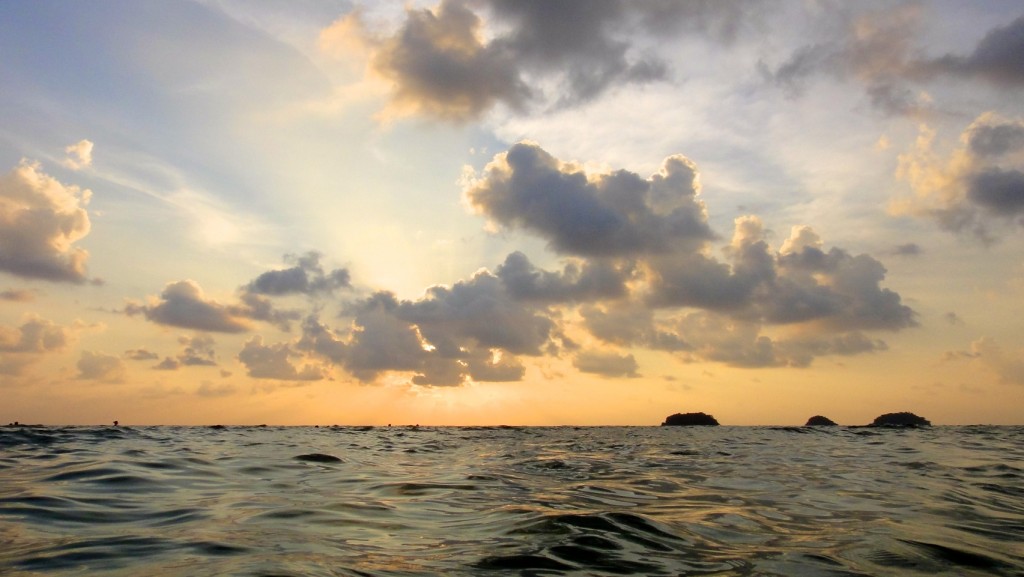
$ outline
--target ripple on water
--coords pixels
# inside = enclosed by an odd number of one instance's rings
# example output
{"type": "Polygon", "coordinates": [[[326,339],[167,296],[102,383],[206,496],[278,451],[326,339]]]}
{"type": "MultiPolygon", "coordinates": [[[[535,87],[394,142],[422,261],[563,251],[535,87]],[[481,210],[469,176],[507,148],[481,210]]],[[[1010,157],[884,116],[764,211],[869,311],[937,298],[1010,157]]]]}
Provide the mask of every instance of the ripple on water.
{"type": "Polygon", "coordinates": [[[1024,489],[1024,427],[936,428],[929,431],[725,427],[718,430],[664,430],[670,428],[430,428],[224,427],[57,427],[0,429],[0,574],[189,576],[201,574],[374,576],[451,575],[550,575],[893,576],[909,574],[1021,577],[1024,573],[1024,489]]]}

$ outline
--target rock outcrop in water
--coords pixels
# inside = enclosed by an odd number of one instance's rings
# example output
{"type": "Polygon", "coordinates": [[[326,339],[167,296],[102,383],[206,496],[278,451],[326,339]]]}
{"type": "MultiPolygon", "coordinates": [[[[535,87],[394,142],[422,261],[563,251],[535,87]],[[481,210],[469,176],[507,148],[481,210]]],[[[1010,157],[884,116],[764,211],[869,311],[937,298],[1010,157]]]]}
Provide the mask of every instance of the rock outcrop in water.
{"type": "Polygon", "coordinates": [[[662,426],[719,426],[718,422],[713,416],[700,412],[695,413],[678,413],[668,416],[662,424],[662,426]]]}
{"type": "Polygon", "coordinates": [[[914,427],[931,426],[930,421],[924,418],[910,412],[899,412],[897,413],[889,413],[881,415],[874,420],[870,426],[875,427],[914,427]]]}
{"type": "Polygon", "coordinates": [[[837,423],[828,418],[824,416],[819,415],[815,415],[810,418],[804,426],[837,426],[837,423]]]}

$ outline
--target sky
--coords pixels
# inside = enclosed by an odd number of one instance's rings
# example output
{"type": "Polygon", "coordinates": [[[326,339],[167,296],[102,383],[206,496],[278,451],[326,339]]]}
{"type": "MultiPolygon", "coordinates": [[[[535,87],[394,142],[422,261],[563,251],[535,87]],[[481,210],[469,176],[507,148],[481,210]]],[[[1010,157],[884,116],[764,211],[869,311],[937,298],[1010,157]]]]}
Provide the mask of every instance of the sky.
{"type": "Polygon", "coordinates": [[[41,0],[0,5],[0,422],[57,424],[192,424],[655,425],[675,412],[708,412],[727,425],[800,424],[819,413],[841,424],[864,424],[885,412],[912,411],[938,424],[1021,424],[1024,418],[1024,8],[1017,1],[796,1],[457,0],[401,2],[195,0],[70,2],[41,0]]]}

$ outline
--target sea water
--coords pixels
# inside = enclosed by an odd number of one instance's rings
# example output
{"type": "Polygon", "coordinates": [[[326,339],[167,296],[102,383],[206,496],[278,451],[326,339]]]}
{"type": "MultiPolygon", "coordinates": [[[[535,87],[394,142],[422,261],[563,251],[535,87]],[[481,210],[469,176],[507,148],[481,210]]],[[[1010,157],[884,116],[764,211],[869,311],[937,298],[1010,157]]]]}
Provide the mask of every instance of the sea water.
{"type": "Polygon", "coordinates": [[[898,575],[1024,575],[1024,427],[941,427],[914,429],[723,427],[280,427],[0,427],[0,575],[255,576],[570,575],[803,575],[807,576],[898,575]]]}

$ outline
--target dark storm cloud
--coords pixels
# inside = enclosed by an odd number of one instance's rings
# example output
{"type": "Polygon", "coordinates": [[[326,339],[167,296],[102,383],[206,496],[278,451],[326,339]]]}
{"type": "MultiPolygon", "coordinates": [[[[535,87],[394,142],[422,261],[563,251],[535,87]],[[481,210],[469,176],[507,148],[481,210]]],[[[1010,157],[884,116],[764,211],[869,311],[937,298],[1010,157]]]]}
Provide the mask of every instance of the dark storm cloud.
{"type": "Polygon", "coordinates": [[[312,295],[330,293],[337,289],[350,287],[350,275],[346,269],[336,269],[326,273],[320,262],[321,254],[313,251],[300,256],[286,254],[285,261],[294,264],[291,268],[269,271],[261,274],[242,289],[247,293],[270,296],[280,296],[297,294],[312,295]]]}
{"type": "Polygon", "coordinates": [[[20,277],[57,282],[84,283],[89,280],[86,272],[87,250],[72,245],[90,233],[90,219],[84,207],[92,192],[77,187],[63,184],[41,171],[39,164],[23,161],[18,166],[0,178],[0,270],[20,277]]]}
{"type": "Polygon", "coordinates": [[[551,248],[560,253],[585,256],[625,256],[668,251],[681,243],[699,243],[712,238],[703,203],[699,200],[696,168],[689,160],[677,155],[667,159],[659,173],[645,179],[634,173],[622,170],[607,174],[588,175],[576,166],[559,161],[535,144],[518,143],[486,166],[478,179],[467,186],[465,194],[472,206],[493,221],[509,229],[525,229],[547,239],[551,248]]]}

